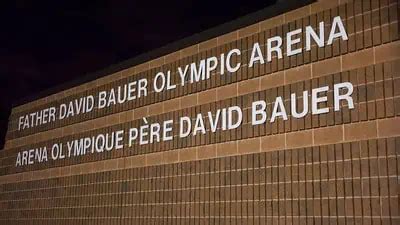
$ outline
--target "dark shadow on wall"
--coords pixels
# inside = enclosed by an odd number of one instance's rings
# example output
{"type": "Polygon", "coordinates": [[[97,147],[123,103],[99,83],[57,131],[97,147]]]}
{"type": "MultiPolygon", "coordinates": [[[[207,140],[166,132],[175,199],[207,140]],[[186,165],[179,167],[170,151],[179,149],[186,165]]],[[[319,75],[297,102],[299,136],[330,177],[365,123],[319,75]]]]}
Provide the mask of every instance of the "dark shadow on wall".
{"type": "Polygon", "coordinates": [[[5,136],[7,131],[8,121],[8,117],[10,113],[10,109],[8,108],[2,108],[0,112],[0,150],[4,148],[5,140],[5,136]]]}

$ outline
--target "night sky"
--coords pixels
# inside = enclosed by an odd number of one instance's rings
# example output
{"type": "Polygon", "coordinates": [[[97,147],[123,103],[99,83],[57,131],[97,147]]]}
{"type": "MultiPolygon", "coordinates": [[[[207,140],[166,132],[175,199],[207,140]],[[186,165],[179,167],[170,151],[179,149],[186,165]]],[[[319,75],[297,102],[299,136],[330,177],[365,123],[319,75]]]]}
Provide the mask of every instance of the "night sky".
{"type": "Polygon", "coordinates": [[[75,1],[71,0],[31,1],[19,0],[0,3],[0,95],[0,150],[3,146],[9,114],[13,103],[25,97],[37,94],[42,91],[104,68],[186,37],[213,27],[266,7],[276,2],[271,0],[253,1],[223,0],[179,1],[132,1],[125,0],[75,1]]]}

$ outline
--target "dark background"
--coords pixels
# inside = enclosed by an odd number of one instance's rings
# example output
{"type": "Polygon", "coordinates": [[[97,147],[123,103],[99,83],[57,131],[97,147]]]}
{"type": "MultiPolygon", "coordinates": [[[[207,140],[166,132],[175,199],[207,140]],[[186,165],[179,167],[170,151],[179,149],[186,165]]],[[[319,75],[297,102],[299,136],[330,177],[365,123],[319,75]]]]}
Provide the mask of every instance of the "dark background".
{"type": "Polygon", "coordinates": [[[183,38],[264,8],[276,2],[275,0],[249,1],[227,0],[175,1],[171,0],[163,1],[104,0],[96,1],[75,1],[71,0],[31,1],[18,0],[0,3],[0,150],[3,146],[8,120],[12,104],[25,97],[37,94],[42,91],[92,72],[105,68],[111,65],[160,47],[183,38]]]}

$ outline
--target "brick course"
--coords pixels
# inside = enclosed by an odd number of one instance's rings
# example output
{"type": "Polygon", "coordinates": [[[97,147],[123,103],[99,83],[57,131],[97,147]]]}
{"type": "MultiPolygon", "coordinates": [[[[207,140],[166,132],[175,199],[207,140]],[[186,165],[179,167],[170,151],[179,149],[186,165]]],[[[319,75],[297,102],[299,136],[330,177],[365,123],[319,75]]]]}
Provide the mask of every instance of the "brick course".
{"type": "Polygon", "coordinates": [[[360,223],[397,224],[399,220],[397,181],[398,173],[396,169],[400,139],[398,138],[374,139],[336,144],[284,150],[186,162],[116,170],[54,178],[47,178],[0,185],[1,207],[0,218],[4,223],[21,224],[42,224],[48,222],[59,224],[153,224],[158,224],[167,221],[172,224],[189,223],[267,224],[274,221],[297,224],[312,223],[336,223],[355,222],[360,223]]]}

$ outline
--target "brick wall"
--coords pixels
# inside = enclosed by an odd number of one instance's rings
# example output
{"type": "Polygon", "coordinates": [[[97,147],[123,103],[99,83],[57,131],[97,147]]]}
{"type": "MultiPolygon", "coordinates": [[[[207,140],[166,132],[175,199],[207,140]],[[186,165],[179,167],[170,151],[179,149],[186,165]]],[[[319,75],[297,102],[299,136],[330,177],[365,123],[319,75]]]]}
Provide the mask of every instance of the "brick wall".
{"type": "Polygon", "coordinates": [[[400,223],[398,178],[400,170],[399,158],[400,146],[400,92],[398,88],[400,81],[399,1],[385,0],[355,0],[351,1],[320,1],[154,60],[15,108],[11,115],[5,150],[0,151],[0,220],[7,224],[270,224],[395,224],[400,223]],[[150,121],[176,120],[183,115],[190,116],[237,104],[243,109],[244,120],[241,126],[234,130],[216,132],[142,146],[125,143],[122,150],[108,152],[20,167],[15,167],[16,154],[23,149],[41,146],[51,147],[52,143],[66,141],[141,125],[145,116],[150,121]],[[48,124],[18,132],[16,121],[19,116],[104,90],[144,77],[151,81],[157,72],[171,69],[174,83],[178,81],[176,70],[180,66],[226,52],[233,48],[240,48],[243,54],[234,60],[242,62],[242,67],[238,72],[178,88],[166,94],[159,94],[151,90],[148,96],[139,100],[48,124]],[[328,92],[329,113],[296,119],[288,113],[289,120],[278,119],[274,122],[255,126],[250,125],[250,103],[255,100],[267,100],[269,112],[276,96],[284,96],[285,104],[289,104],[290,94],[328,85],[331,91],[334,83],[349,81],[354,85],[354,110],[342,105],[340,111],[332,111],[333,92],[328,92]],[[314,45],[311,51],[280,59],[274,58],[272,62],[250,68],[246,64],[249,60],[251,48],[256,41],[264,48],[267,37],[285,34],[289,31],[309,25],[316,26],[322,20],[328,25],[337,14],[343,19],[349,37],[348,41],[335,41],[332,45],[320,48],[314,45]]]}

